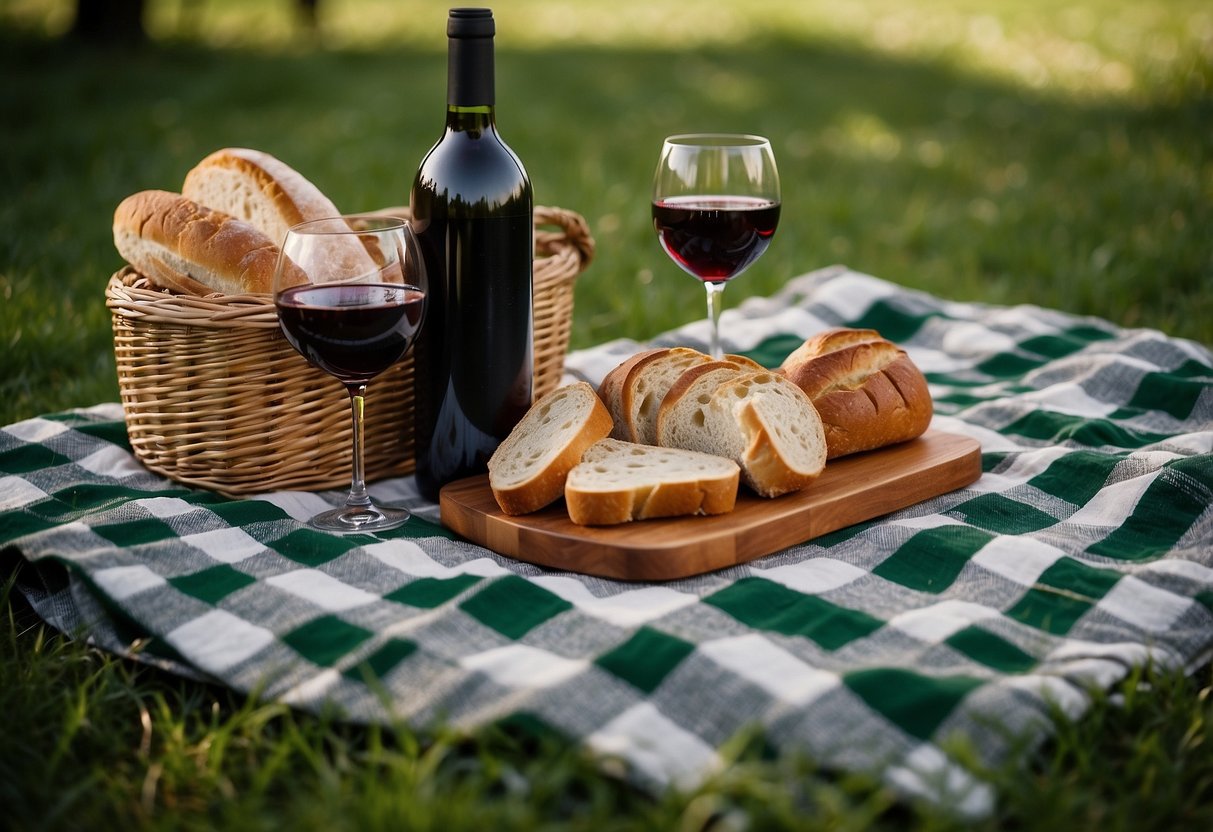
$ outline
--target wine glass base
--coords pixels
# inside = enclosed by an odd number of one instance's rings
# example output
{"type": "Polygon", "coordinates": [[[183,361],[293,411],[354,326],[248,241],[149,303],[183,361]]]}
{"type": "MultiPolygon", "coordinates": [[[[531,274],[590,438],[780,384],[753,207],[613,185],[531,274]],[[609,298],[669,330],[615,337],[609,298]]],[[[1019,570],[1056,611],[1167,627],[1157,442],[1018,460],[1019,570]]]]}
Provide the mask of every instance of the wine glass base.
{"type": "Polygon", "coordinates": [[[412,515],[405,509],[401,508],[370,506],[346,506],[317,514],[308,521],[309,526],[320,530],[341,533],[370,533],[394,529],[406,524],[412,515]]]}

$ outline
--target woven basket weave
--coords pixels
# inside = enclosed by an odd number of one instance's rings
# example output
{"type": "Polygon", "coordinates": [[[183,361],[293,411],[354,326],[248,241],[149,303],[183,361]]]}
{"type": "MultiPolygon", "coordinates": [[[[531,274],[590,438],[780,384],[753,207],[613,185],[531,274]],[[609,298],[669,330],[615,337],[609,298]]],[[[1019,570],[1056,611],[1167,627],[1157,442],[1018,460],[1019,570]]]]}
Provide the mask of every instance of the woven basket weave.
{"type": "MultiPolygon", "coordinates": [[[[118,379],[128,433],[135,456],[148,468],[178,482],[232,496],[278,490],[319,490],[349,486],[352,432],[347,393],[336,379],[310,366],[281,336],[272,297],[265,294],[187,296],[156,289],[128,266],[111,277],[105,294],[112,318],[118,379]]],[[[574,281],[593,256],[594,243],[584,219],[569,210],[535,207],[534,320],[534,394],[536,398],[559,385],[571,330],[574,281]]],[[[414,463],[410,425],[413,410],[411,357],[407,357],[368,385],[365,452],[367,480],[411,473],[414,463]]],[[[380,212],[407,216],[407,208],[380,212]]]]}

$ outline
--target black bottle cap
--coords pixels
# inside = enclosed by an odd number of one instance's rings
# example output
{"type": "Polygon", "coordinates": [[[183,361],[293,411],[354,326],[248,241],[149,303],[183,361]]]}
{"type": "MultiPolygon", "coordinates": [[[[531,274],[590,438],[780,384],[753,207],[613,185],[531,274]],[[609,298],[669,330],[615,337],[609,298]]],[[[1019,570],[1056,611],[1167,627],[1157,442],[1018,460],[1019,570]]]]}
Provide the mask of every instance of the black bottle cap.
{"type": "Polygon", "coordinates": [[[485,8],[452,8],[449,12],[447,32],[449,38],[492,38],[495,34],[495,24],[491,9],[485,8]]]}
{"type": "Polygon", "coordinates": [[[495,25],[491,10],[486,8],[452,8],[448,18],[448,106],[493,106],[495,101],[494,78],[494,43],[495,25]]]}

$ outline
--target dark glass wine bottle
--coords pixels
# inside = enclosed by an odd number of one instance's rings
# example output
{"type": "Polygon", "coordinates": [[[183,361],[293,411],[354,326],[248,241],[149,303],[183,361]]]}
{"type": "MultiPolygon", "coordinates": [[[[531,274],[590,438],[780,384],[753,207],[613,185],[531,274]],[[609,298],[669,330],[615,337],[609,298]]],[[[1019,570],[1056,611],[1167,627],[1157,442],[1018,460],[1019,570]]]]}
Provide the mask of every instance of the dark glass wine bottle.
{"type": "Polygon", "coordinates": [[[532,394],[532,337],[533,197],[530,181],[519,159],[498,135],[495,120],[494,41],[495,23],[490,9],[459,8],[449,10],[448,92],[445,131],[421,163],[412,187],[409,203],[430,279],[427,320],[415,347],[415,444],[417,481],[422,494],[435,501],[442,484],[484,471],[489,457],[530,406],[532,394]]]}

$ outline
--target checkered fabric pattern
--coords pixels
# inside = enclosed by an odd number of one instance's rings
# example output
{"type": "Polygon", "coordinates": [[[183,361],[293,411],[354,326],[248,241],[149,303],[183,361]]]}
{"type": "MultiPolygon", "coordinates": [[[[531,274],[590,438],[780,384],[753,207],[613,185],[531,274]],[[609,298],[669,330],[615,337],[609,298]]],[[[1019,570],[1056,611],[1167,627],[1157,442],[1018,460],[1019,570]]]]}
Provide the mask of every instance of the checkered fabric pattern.
{"type": "MultiPolygon", "coordinates": [[[[983,476],[971,486],[736,568],[663,584],[632,584],[540,569],[453,538],[404,479],[378,484],[376,496],[409,504],[426,518],[381,536],[332,536],[307,529],[301,520],[341,495],[278,493],[237,501],[182,487],[146,471],[132,458],[117,405],[30,419],[0,431],[0,557],[8,573],[22,560],[21,587],[49,622],[119,652],[307,709],[336,705],[352,720],[473,726],[527,719],[625,763],[634,780],[650,788],[693,784],[725,763],[722,747],[742,730],[757,730],[776,751],[809,754],[827,768],[876,772],[897,788],[947,801],[961,812],[986,812],[995,796],[944,750],[964,742],[983,763],[996,764],[1045,735],[1053,708],[1078,717],[1094,688],[1106,688],[1146,661],[1186,668],[1209,659],[1213,635],[1213,353],[1194,343],[1033,307],[1004,308],[944,301],[837,267],[803,276],[774,297],[749,300],[724,315],[727,347],[773,366],[808,335],[832,325],[872,327],[905,346],[929,378],[938,408],[933,427],[978,438],[983,446],[983,476]]],[[[639,345],[621,341],[569,355],[569,375],[595,381],[639,345]]],[[[697,323],[657,341],[702,346],[705,329],[697,323]]]]}

